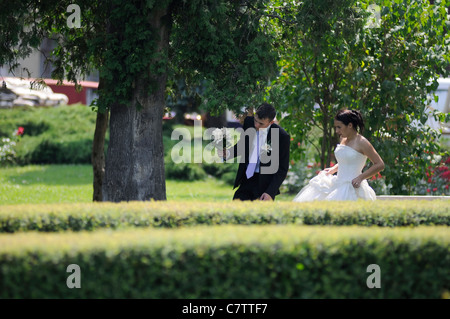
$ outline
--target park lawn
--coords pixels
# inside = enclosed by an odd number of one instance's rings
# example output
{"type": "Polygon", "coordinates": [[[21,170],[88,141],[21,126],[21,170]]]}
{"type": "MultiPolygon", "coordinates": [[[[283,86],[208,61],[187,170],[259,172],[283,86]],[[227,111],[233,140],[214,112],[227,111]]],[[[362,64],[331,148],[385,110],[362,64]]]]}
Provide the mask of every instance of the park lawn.
{"type": "MultiPolygon", "coordinates": [[[[35,204],[46,203],[76,203],[91,202],[93,193],[92,178],[92,167],[89,165],[28,165],[30,166],[0,168],[0,205],[22,204],[27,203],[35,204]]],[[[211,178],[201,181],[186,181],[166,180],[166,189],[167,199],[175,201],[229,201],[232,199],[234,192],[231,186],[219,180],[211,178]]],[[[276,200],[291,200],[294,195],[280,195],[276,200]]]]}

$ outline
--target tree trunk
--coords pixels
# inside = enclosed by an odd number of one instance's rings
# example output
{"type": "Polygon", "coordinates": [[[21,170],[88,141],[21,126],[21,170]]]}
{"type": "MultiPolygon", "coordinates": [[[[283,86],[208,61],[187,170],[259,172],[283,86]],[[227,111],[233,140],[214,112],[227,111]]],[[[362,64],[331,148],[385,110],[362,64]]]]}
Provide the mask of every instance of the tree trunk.
{"type": "MultiPolygon", "coordinates": [[[[153,91],[149,93],[149,81],[141,77],[136,77],[132,99],[129,106],[115,104],[111,106],[110,115],[110,138],[106,161],[105,176],[103,187],[103,200],[115,202],[126,201],[165,200],[166,196],[164,165],[164,154],[162,134],[162,121],[165,103],[165,92],[167,77],[167,71],[161,74],[151,74],[151,80],[157,84],[153,91]]],[[[167,56],[170,23],[166,20],[167,9],[156,11],[151,18],[151,23],[158,35],[157,46],[157,56],[167,56]]]]}
{"type": "Polygon", "coordinates": [[[330,126],[327,133],[328,137],[328,138],[327,155],[327,160],[326,167],[330,167],[331,166],[331,162],[334,157],[333,156],[333,148],[335,144],[334,141],[335,141],[333,137],[333,128],[331,127],[330,126]]]}
{"type": "Polygon", "coordinates": [[[321,167],[322,171],[325,167],[326,169],[327,162],[326,164],[327,155],[328,135],[328,116],[327,112],[324,112],[323,127],[322,135],[321,152],[320,158],[321,162],[321,167]]]}
{"type": "Polygon", "coordinates": [[[103,201],[102,190],[102,186],[104,177],[105,167],[105,162],[104,147],[105,137],[108,125],[108,112],[107,110],[103,113],[97,112],[96,124],[93,143],[92,157],[93,173],[93,201],[103,201]]]}

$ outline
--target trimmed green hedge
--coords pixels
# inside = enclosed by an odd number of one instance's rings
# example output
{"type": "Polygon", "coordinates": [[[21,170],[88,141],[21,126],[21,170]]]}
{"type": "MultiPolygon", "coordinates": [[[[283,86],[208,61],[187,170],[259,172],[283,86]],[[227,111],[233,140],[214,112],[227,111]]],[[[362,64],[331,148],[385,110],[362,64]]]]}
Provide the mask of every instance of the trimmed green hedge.
{"type": "MultiPolygon", "coordinates": [[[[28,107],[0,110],[0,118],[2,121],[0,128],[0,136],[11,137],[11,134],[20,126],[24,128],[24,134],[17,143],[16,150],[16,162],[22,165],[31,164],[39,164],[62,163],[84,164],[91,163],[92,141],[95,128],[96,117],[96,113],[92,111],[90,107],[83,105],[70,105],[72,106],[50,107],[28,107]]],[[[109,139],[109,134],[107,132],[105,150],[109,139]]]]}
{"type": "Polygon", "coordinates": [[[441,298],[447,296],[450,289],[450,239],[448,226],[427,226],[394,228],[344,226],[340,227],[284,225],[257,226],[227,225],[172,229],[149,229],[103,230],[94,232],[35,233],[0,234],[0,298],[233,298],[441,298]],[[80,267],[80,288],[68,289],[66,282],[73,272],[67,272],[67,267],[73,263],[80,267]],[[380,266],[380,288],[368,288],[367,282],[372,273],[366,269],[371,263],[380,266]]]}
{"type": "Polygon", "coordinates": [[[124,203],[55,204],[47,205],[22,205],[0,206],[0,232],[11,232],[34,230],[47,232],[71,230],[75,231],[86,230],[93,230],[106,227],[115,229],[129,226],[142,227],[165,227],[170,228],[184,226],[230,224],[294,224],[317,225],[350,225],[394,227],[399,226],[440,225],[450,225],[450,216],[449,201],[412,201],[340,202],[332,203],[328,202],[306,203],[278,202],[269,203],[263,202],[232,202],[222,203],[202,202],[198,203],[186,202],[146,202],[124,203]]]}

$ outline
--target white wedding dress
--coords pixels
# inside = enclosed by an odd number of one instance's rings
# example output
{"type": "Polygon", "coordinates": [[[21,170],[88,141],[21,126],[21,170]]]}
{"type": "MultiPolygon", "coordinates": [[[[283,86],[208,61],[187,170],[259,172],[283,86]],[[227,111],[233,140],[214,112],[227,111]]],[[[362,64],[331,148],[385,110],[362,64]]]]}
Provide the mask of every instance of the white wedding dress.
{"type": "Polygon", "coordinates": [[[315,177],[310,180],[308,184],[299,192],[293,200],[295,202],[301,202],[319,200],[356,200],[360,199],[369,200],[375,200],[376,196],[375,192],[369,185],[367,180],[363,180],[359,188],[354,188],[352,184],[352,180],[361,174],[366,162],[367,157],[349,146],[338,144],[335,150],[335,156],[339,165],[337,175],[327,175],[322,171],[315,177]]]}

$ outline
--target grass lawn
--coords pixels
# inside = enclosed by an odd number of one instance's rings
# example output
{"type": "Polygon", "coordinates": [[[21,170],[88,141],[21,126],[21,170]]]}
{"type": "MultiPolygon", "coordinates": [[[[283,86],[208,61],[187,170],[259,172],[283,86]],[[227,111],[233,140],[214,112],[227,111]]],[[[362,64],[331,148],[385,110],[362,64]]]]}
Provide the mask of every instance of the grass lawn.
{"type": "MultiPolygon", "coordinates": [[[[0,170],[0,205],[4,205],[30,203],[34,204],[45,203],[74,203],[91,202],[93,193],[92,178],[92,167],[89,165],[29,165],[31,166],[2,168],[0,170]]],[[[195,181],[191,182],[170,180],[166,181],[166,185],[167,199],[175,201],[231,201],[234,193],[231,186],[216,179],[211,178],[203,181],[195,181]]],[[[295,195],[282,195],[277,197],[277,200],[291,200],[295,195]]]]}

